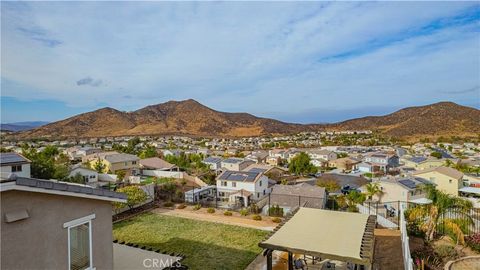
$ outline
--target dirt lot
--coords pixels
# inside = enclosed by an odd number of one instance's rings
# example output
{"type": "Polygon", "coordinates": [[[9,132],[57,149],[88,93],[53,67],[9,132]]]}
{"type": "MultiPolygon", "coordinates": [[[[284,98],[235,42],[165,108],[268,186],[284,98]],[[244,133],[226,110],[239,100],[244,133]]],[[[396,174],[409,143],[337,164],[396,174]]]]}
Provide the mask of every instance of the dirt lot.
{"type": "Polygon", "coordinates": [[[403,262],[402,245],[399,230],[383,229],[375,229],[375,251],[374,255],[375,269],[403,270],[403,262]]]}
{"type": "Polygon", "coordinates": [[[258,229],[270,231],[274,229],[278,224],[273,222],[270,217],[262,216],[262,220],[260,221],[253,220],[251,215],[245,217],[236,212],[231,212],[234,214],[231,216],[226,216],[223,214],[225,211],[216,209],[215,213],[207,213],[207,208],[202,208],[195,211],[190,205],[186,208],[182,209],[158,208],[153,210],[152,212],[157,214],[180,217],[193,219],[214,222],[225,224],[234,225],[258,229]]]}

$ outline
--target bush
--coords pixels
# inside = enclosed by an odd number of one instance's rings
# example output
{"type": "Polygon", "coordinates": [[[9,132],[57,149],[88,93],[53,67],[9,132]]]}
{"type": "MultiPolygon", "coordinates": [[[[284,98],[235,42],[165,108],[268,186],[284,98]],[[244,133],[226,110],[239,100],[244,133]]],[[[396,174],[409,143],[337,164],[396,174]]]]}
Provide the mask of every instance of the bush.
{"type": "Polygon", "coordinates": [[[255,220],[259,221],[263,219],[262,218],[260,215],[256,214],[252,216],[252,219],[255,220]]]}
{"type": "Polygon", "coordinates": [[[215,209],[213,208],[208,208],[207,211],[209,213],[215,213],[215,209]]]}
{"type": "Polygon", "coordinates": [[[460,255],[458,251],[456,250],[454,246],[450,245],[440,245],[434,248],[435,253],[445,261],[452,260],[457,258],[461,256],[460,255]]]}
{"type": "Polygon", "coordinates": [[[238,212],[243,216],[248,216],[249,212],[249,210],[244,208],[245,209],[242,209],[238,212]]]}
{"type": "Polygon", "coordinates": [[[230,211],[225,211],[224,214],[226,216],[231,216],[234,214],[230,211]]]}
{"type": "Polygon", "coordinates": [[[283,210],[284,209],[278,206],[280,205],[275,205],[271,206],[268,210],[268,212],[270,216],[279,217],[283,217],[284,213],[283,210]]]}
{"type": "Polygon", "coordinates": [[[165,207],[172,207],[175,205],[171,202],[166,202],[162,205],[165,207]]]}
{"type": "Polygon", "coordinates": [[[195,211],[200,209],[203,207],[199,204],[197,204],[193,207],[193,211],[194,209],[195,211]]]}
{"type": "Polygon", "coordinates": [[[465,239],[468,246],[472,248],[474,250],[480,252],[480,233],[477,233],[466,237],[465,239]]]}
{"type": "Polygon", "coordinates": [[[252,204],[251,204],[249,208],[250,208],[250,213],[255,214],[259,214],[260,212],[260,210],[258,206],[254,203],[252,204]]]}
{"type": "Polygon", "coordinates": [[[186,204],[182,203],[183,204],[179,204],[177,207],[177,209],[182,209],[186,208],[186,204]]]}
{"type": "Polygon", "coordinates": [[[282,221],[281,218],[277,217],[273,217],[271,220],[275,223],[280,223],[282,221]]]}

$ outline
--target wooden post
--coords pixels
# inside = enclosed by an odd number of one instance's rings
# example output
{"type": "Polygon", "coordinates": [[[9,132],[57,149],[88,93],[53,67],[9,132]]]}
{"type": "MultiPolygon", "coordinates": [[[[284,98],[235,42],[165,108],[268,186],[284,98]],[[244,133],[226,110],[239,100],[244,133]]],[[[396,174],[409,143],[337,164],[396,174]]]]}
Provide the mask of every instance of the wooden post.
{"type": "Polygon", "coordinates": [[[288,252],[288,270],[293,270],[293,254],[290,252],[288,252]]]}
{"type": "Polygon", "coordinates": [[[273,251],[271,250],[267,250],[267,270],[271,270],[273,269],[272,262],[272,255],[273,251]]]}

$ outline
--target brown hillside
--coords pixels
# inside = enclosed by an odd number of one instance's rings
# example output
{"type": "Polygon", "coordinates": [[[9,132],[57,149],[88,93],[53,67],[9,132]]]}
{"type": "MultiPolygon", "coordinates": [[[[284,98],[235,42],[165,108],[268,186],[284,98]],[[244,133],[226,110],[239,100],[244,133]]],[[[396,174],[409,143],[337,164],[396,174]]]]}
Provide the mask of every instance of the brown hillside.
{"type": "Polygon", "coordinates": [[[306,125],[286,123],[271,119],[261,118],[245,113],[226,113],[213,110],[191,99],[183,101],[171,101],[164,103],[150,106],[131,112],[123,112],[110,108],[105,108],[82,114],[28,131],[15,134],[15,138],[26,138],[49,137],[53,138],[70,137],[97,137],[131,135],[185,135],[217,137],[222,136],[253,136],[275,134],[291,134],[305,131],[326,130],[375,130],[390,136],[411,139],[426,137],[451,136],[477,136],[480,132],[480,110],[455,104],[450,102],[443,102],[425,106],[406,108],[385,116],[367,117],[355,119],[333,124],[321,125],[306,125]]]}

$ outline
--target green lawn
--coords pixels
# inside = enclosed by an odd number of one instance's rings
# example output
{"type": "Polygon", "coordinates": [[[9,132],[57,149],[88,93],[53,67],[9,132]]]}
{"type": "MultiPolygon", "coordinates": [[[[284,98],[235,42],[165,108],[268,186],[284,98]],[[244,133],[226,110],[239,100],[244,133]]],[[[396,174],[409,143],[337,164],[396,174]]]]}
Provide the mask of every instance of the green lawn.
{"type": "Polygon", "coordinates": [[[182,218],[158,215],[151,213],[147,213],[138,216],[132,219],[114,224],[113,234],[115,239],[122,241],[159,248],[163,251],[185,254],[186,258],[182,262],[191,269],[244,269],[261,251],[258,244],[269,232],[254,229],[182,218]]]}
{"type": "Polygon", "coordinates": [[[160,184],[171,182],[173,182],[176,180],[172,178],[162,177],[163,178],[152,177],[148,177],[140,182],[142,183],[140,184],[145,185],[153,183],[160,184]]]}

